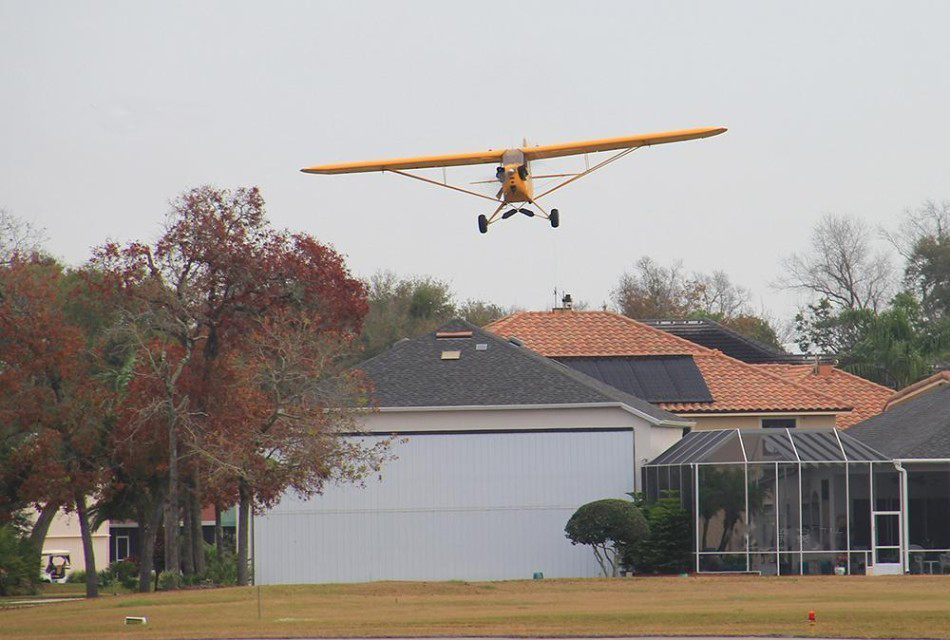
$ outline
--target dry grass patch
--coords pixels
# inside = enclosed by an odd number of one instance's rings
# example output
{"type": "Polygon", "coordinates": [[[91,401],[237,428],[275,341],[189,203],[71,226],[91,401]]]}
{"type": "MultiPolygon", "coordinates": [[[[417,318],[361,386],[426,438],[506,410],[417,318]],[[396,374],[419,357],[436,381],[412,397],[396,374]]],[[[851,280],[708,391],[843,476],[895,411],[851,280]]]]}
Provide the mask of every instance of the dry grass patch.
{"type": "Polygon", "coordinates": [[[343,636],[480,636],[767,635],[950,638],[950,576],[768,578],[735,577],[645,578],[606,580],[558,580],[469,583],[460,582],[282,586],[106,596],[94,601],[47,605],[40,609],[0,610],[2,637],[149,638],[343,636]],[[147,627],[123,626],[125,616],[147,616],[147,627]],[[815,611],[819,622],[814,629],[807,624],[807,611],[815,611]]]}

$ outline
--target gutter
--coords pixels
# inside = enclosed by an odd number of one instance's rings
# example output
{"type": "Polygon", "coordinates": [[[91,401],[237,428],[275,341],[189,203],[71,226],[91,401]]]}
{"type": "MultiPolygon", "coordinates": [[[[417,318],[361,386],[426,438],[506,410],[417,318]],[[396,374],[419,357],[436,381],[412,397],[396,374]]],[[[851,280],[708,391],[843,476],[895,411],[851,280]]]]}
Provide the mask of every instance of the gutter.
{"type": "Polygon", "coordinates": [[[901,475],[901,554],[904,573],[910,573],[909,542],[908,504],[909,500],[908,475],[907,470],[903,468],[901,461],[894,461],[895,468],[901,475]]]}
{"type": "Polygon", "coordinates": [[[470,411],[499,411],[553,409],[587,409],[618,408],[637,416],[656,426],[683,428],[695,426],[695,421],[688,419],[673,420],[669,419],[660,419],[627,404],[619,401],[618,402],[551,404],[521,405],[453,405],[406,407],[380,407],[375,411],[367,409],[365,413],[400,413],[423,412],[470,411]]]}

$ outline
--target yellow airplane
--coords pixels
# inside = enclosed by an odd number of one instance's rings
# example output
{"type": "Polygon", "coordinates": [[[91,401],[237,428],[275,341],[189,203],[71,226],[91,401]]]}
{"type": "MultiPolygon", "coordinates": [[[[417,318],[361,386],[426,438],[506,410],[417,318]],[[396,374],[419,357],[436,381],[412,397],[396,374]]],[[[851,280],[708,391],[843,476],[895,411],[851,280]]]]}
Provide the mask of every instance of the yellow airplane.
{"type": "Polygon", "coordinates": [[[317,174],[336,174],[380,171],[393,173],[497,202],[497,207],[491,215],[478,215],[478,228],[481,233],[487,233],[488,226],[501,219],[506,219],[518,213],[531,217],[536,215],[534,211],[517,205],[530,204],[538,209],[541,218],[548,220],[553,228],[559,227],[559,213],[557,209],[547,212],[536,202],[541,198],[617,160],[641,147],[709,137],[726,132],[726,127],[708,127],[584,141],[560,144],[478,152],[320,165],[303,168],[301,172],[317,174]],[[497,163],[496,169],[495,180],[482,182],[501,182],[501,187],[494,198],[481,193],[443,182],[439,182],[407,171],[414,169],[497,163]],[[619,152],[579,173],[532,176],[529,163],[534,160],[618,150],[619,152]],[[567,179],[535,196],[532,178],[552,178],[563,177],[567,179]]]}

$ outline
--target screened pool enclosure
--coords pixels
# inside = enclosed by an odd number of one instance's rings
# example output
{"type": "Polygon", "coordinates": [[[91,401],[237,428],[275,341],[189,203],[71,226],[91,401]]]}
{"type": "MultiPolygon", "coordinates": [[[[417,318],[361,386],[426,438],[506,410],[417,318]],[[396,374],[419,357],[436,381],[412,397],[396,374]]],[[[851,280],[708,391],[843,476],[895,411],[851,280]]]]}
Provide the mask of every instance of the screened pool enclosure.
{"type": "Polygon", "coordinates": [[[894,461],[845,433],[833,430],[769,430],[693,431],[643,468],[646,499],[655,501],[667,490],[677,491],[684,507],[692,514],[695,571],[703,572],[740,571],[776,575],[823,574],[897,574],[905,571],[939,573],[950,568],[950,461],[894,461]]]}

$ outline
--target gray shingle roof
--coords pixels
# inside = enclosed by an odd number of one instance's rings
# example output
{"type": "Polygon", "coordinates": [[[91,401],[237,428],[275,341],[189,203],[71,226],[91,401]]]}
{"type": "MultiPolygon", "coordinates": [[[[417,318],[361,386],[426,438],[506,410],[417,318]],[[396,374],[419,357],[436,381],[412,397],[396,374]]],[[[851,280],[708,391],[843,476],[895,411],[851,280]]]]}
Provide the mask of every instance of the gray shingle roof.
{"type": "Polygon", "coordinates": [[[852,436],[894,458],[950,458],[950,386],[943,386],[914,398],[851,427],[846,431],[852,436]]]}
{"type": "Polygon", "coordinates": [[[388,350],[358,365],[373,383],[375,400],[380,408],[397,407],[508,406],[591,404],[623,404],[646,416],[654,423],[690,424],[691,422],[659,408],[641,399],[619,391],[582,373],[512,343],[462,320],[453,320],[436,331],[415,339],[398,342],[388,350]],[[438,333],[472,331],[472,337],[437,337],[438,333]],[[442,352],[459,351],[458,359],[442,359],[442,352]]]}

